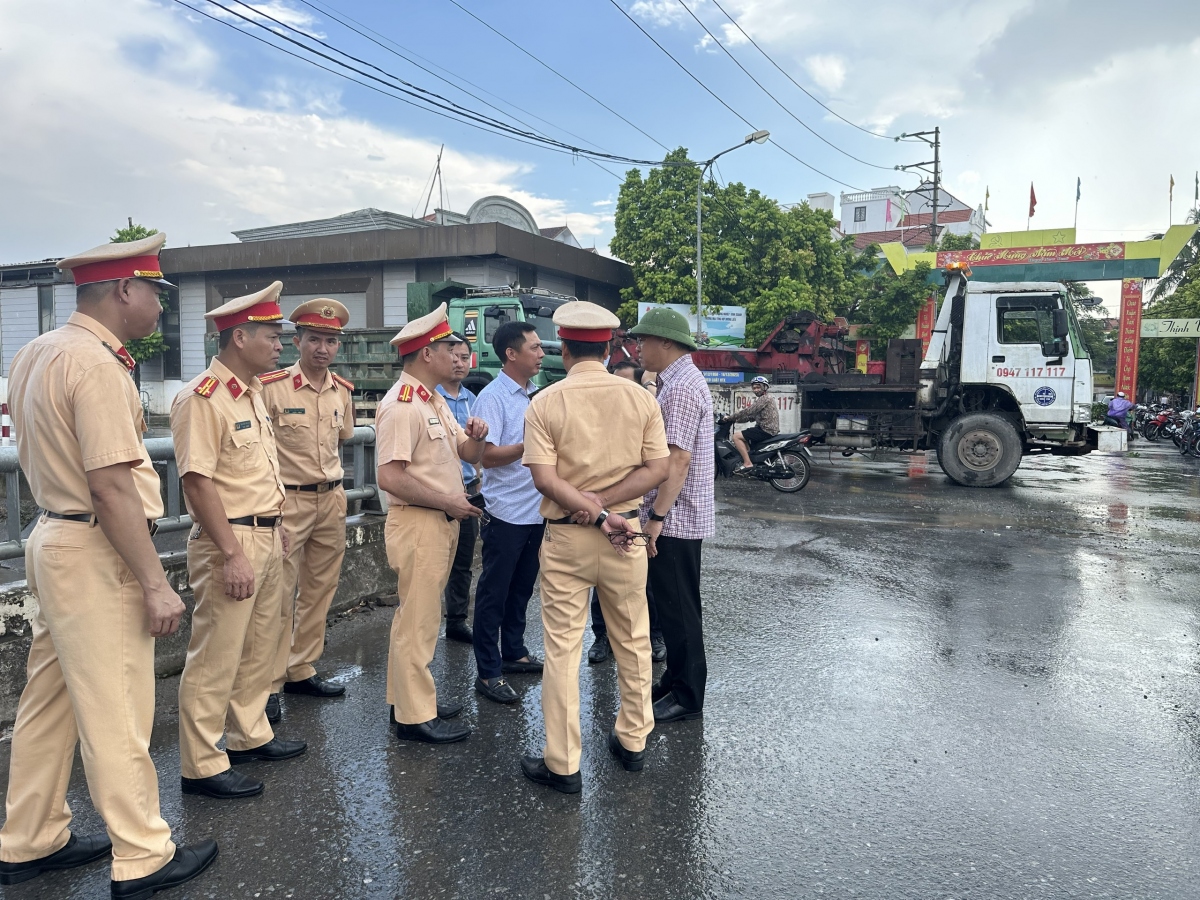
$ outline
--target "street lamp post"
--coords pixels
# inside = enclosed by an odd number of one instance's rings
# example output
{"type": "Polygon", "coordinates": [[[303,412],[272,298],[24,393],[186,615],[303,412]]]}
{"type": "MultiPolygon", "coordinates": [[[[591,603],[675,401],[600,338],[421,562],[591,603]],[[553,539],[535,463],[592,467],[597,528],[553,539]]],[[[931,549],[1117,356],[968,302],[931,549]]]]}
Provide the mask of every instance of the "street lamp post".
{"type": "Polygon", "coordinates": [[[719,157],[754,142],[760,144],[764,143],[770,136],[769,131],[759,130],[749,135],[739,144],[722,151],[701,164],[697,192],[696,217],[697,226],[696,245],[697,319],[697,343],[705,330],[704,321],[702,287],[702,262],[701,258],[702,242],[702,189],[705,172],[712,166],[719,157]]]}

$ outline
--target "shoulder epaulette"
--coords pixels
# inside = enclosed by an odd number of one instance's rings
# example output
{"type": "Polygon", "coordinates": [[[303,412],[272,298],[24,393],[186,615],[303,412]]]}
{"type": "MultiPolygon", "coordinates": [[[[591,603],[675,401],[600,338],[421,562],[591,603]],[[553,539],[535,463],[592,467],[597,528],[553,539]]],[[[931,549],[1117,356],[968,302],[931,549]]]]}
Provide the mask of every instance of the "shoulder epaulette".
{"type": "Polygon", "coordinates": [[[407,384],[402,385],[397,395],[397,399],[399,402],[408,403],[412,401],[413,393],[413,389],[412,384],[407,384]]]}
{"type": "Polygon", "coordinates": [[[210,398],[220,382],[216,377],[210,375],[202,380],[194,389],[194,393],[206,398],[210,398]]]}
{"type": "Polygon", "coordinates": [[[352,392],[354,389],[354,383],[336,373],[331,373],[334,381],[352,392]]]}
{"type": "Polygon", "coordinates": [[[263,385],[278,381],[288,377],[290,373],[287,369],[276,370],[258,375],[260,381],[263,385]]]}

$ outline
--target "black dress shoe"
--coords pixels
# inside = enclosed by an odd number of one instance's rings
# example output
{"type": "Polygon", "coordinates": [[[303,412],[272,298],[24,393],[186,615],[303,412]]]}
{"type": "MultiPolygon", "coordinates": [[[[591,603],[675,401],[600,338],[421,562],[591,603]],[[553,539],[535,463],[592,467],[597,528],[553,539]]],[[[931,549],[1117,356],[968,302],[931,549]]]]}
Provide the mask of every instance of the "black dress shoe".
{"type": "Polygon", "coordinates": [[[273,725],[279,723],[281,719],[281,712],[280,697],[278,693],[273,693],[268,696],[265,711],[268,722],[273,725]]]}
{"type": "Polygon", "coordinates": [[[344,695],[346,690],[344,685],[324,681],[314,674],[307,679],[296,681],[286,682],[283,687],[283,693],[298,694],[323,698],[330,698],[344,695]]]}
{"type": "Polygon", "coordinates": [[[473,644],[473,633],[470,627],[462,620],[450,620],[448,619],[446,623],[445,639],[469,644],[473,644]]]}
{"type": "Polygon", "coordinates": [[[218,854],[216,841],[208,840],[191,846],[176,846],[174,858],[164,866],[150,875],[136,879],[111,882],[111,897],[115,900],[149,900],[156,892],[179,886],[197,877],[215,860],[218,854]]]}
{"type": "Polygon", "coordinates": [[[471,733],[470,729],[464,725],[443,721],[438,717],[427,722],[415,724],[396,723],[395,733],[398,739],[437,744],[451,743],[465,740],[471,733]]]}
{"type": "Polygon", "coordinates": [[[253,761],[282,761],[296,757],[306,752],[307,744],[303,741],[291,741],[274,738],[268,742],[256,748],[245,750],[226,750],[231,763],[237,764],[253,761]]]}
{"type": "Polygon", "coordinates": [[[542,673],[544,666],[543,661],[532,654],[528,654],[524,660],[502,661],[501,669],[503,673],[516,674],[538,674],[542,673]]]}
{"type": "MultiPolygon", "coordinates": [[[[450,703],[445,705],[437,704],[436,708],[437,714],[437,718],[443,720],[455,718],[464,710],[464,704],[460,703],[450,703]]],[[[394,706],[389,705],[389,726],[395,726],[397,723],[394,706]]]]}
{"type": "Polygon", "coordinates": [[[614,728],[609,734],[608,745],[610,751],[622,764],[626,771],[634,772],[643,770],[644,764],[644,751],[635,752],[626,749],[620,742],[614,728]]]}
{"type": "Polygon", "coordinates": [[[550,771],[546,766],[543,757],[524,756],[521,761],[521,767],[524,775],[530,780],[550,787],[563,793],[571,794],[580,793],[582,786],[581,774],[577,772],[572,775],[559,775],[550,771]]]}
{"type": "Polygon", "coordinates": [[[654,721],[659,724],[702,718],[702,710],[689,710],[678,703],[673,692],[653,704],[654,721]]]}
{"type": "Polygon", "coordinates": [[[181,777],[181,789],[184,794],[202,795],[220,799],[239,799],[252,797],[261,794],[264,788],[263,782],[240,773],[232,768],[216,775],[197,779],[181,777]]]}
{"type": "Polygon", "coordinates": [[[665,660],[667,656],[667,651],[665,642],[661,636],[651,638],[652,661],[657,662],[661,662],[665,660]]]}
{"type": "Polygon", "coordinates": [[[589,664],[598,664],[608,659],[611,655],[611,648],[607,636],[597,637],[588,652],[588,660],[589,664]]]}
{"type": "Polygon", "coordinates": [[[477,678],[475,684],[476,692],[495,702],[503,704],[510,704],[518,701],[520,697],[501,675],[490,679],[477,678]]]}
{"type": "Polygon", "coordinates": [[[57,851],[44,857],[23,862],[0,862],[0,885],[15,885],[32,879],[46,872],[77,867],[111,854],[112,848],[111,842],[106,834],[91,835],[80,837],[72,833],[64,846],[57,851]]]}

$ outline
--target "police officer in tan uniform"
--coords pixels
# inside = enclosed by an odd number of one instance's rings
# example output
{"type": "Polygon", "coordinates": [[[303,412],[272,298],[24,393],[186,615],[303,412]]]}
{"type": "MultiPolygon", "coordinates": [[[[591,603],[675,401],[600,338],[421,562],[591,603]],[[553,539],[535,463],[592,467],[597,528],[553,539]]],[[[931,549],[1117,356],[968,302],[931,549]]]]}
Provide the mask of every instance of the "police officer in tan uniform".
{"type": "Polygon", "coordinates": [[[543,756],[522,758],[525,777],[568,794],[581,791],[580,758],[579,669],[591,587],[595,586],[618,670],[621,706],[607,745],[628,772],[641,770],[646,739],[654,725],[651,701],[652,660],[646,595],[647,551],[632,522],[642,496],[667,478],[669,454],[662,417],[655,399],[636,383],[608,373],[603,363],[618,317],[595,304],[579,301],[562,305],[554,314],[568,377],[540,391],[525,412],[524,460],[542,497],[541,513],[548,522],[541,548],[541,600],[545,653],[542,693],[546,738],[543,756]]]}
{"type": "Polygon", "coordinates": [[[272,426],[262,399],[258,374],[272,369],[280,354],[280,281],[261,291],[233,300],[206,314],[219,332],[219,352],[206,371],[186,385],[176,397],[171,411],[171,427],[188,510],[196,524],[187,545],[189,577],[196,599],[191,638],[179,689],[181,777],[183,792],[221,798],[242,798],[262,793],[263,783],[231,769],[231,763],[286,760],[306,751],[305,742],[276,739],[265,713],[281,631],[282,559],[288,548],[281,517],[285,498],[272,426]],[[226,751],[217,746],[222,734],[226,734],[226,751]]]}
{"type": "Polygon", "coordinates": [[[389,564],[397,572],[399,604],[391,629],[388,664],[387,701],[393,706],[397,738],[432,743],[447,743],[466,739],[471,729],[446,720],[460,713],[462,704],[439,706],[430,666],[435,651],[441,616],[441,598],[455,554],[461,519],[481,516],[481,510],[467,501],[460,461],[476,464],[481,460],[488,429],[486,423],[472,415],[461,429],[435,386],[452,376],[454,360],[450,347],[462,342],[450,329],[444,302],[433,312],[409,323],[390,343],[397,346],[404,367],[401,377],[377,407],[376,436],[379,487],[385,491],[390,505],[384,534],[389,564]]]}
{"type": "Polygon", "coordinates": [[[288,318],[297,326],[292,341],[301,355],[293,366],[260,375],[265,406],[274,426],[281,474],[286,491],[284,514],[291,548],[283,563],[282,632],[274,666],[274,683],[267,709],[269,722],[279,721],[279,692],[326,698],[344,695],[346,687],[318,679],[314,665],[323,652],[327,613],[337,588],[346,544],[346,497],[342,482],[341,443],[354,435],[353,383],[329,370],[340,346],[339,336],[350,319],[346,306],[332,299],[317,299],[300,304],[288,318]]]}
{"type": "Polygon", "coordinates": [[[143,442],[144,420],[125,342],[153,333],[161,311],[158,294],[165,286],[157,257],[166,235],[160,234],[136,242],[107,244],[58,263],[74,275],[78,306],[65,325],[35,339],[17,352],[11,364],[8,389],[19,459],[41,513],[26,548],[27,583],[37,602],[27,675],[13,730],[5,823],[0,832],[0,885],[18,884],[52,870],[67,869],[112,854],[112,897],[140,897],[191,880],[218,855],[213,840],[186,848],[175,845],[160,813],[157,775],[149,751],[154,712],[154,638],[174,634],[185,608],[167,580],[150,534],[162,511],[158,479],[143,442]],[[110,836],[72,834],[66,796],[75,750],[80,738],[89,792],[110,836]]]}

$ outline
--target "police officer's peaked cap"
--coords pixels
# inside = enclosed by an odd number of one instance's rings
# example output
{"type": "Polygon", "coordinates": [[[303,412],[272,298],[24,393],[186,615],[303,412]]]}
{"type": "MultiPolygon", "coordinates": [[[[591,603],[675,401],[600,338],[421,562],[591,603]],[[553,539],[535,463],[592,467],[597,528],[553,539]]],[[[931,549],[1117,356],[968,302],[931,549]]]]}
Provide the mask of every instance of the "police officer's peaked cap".
{"type": "Polygon", "coordinates": [[[658,306],[648,310],[636,326],[630,329],[630,334],[642,336],[655,336],[671,340],[691,350],[697,349],[697,345],[691,332],[688,321],[681,313],[666,306],[658,306]]]}
{"type": "Polygon", "coordinates": [[[443,341],[453,343],[461,343],[462,339],[453,332],[448,321],[446,303],[443,302],[431,313],[409,322],[389,343],[396,346],[401,357],[409,355],[437,341],[443,341]]]}
{"type": "Polygon", "coordinates": [[[213,320],[216,330],[222,331],[248,323],[265,323],[278,322],[284,319],[278,302],[283,286],[281,281],[276,281],[267,287],[257,292],[230,300],[221,306],[206,313],[204,318],[213,320]]]}
{"type": "Polygon", "coordinates": [[[287,319],[297,326],[339,333],[349,324],[350,314],[346,306],[335,300],[324,298],[319,298],[299,304],[287,319]]]}
{"type": "Polygon", "coordinates": [[[159,264],[159,253],[166,240],[166,233],[158,233],[137,241],[108,243],[64,259],[57,264],[58,269],[70,271],[77,286],[126,278],[143,278],[166,287],[176,287],[164,278],[159,264]]]}
{"type": "Polygon", "coordinates": [[[586,301],[572,301],[561,306],[554,312],[553,321],[558,328],[558,334],[561,339],[588,342],[606,342],[612,339],[614,329],[619,326],[620,321],[612,312],[596,304],[586,301]]]}

